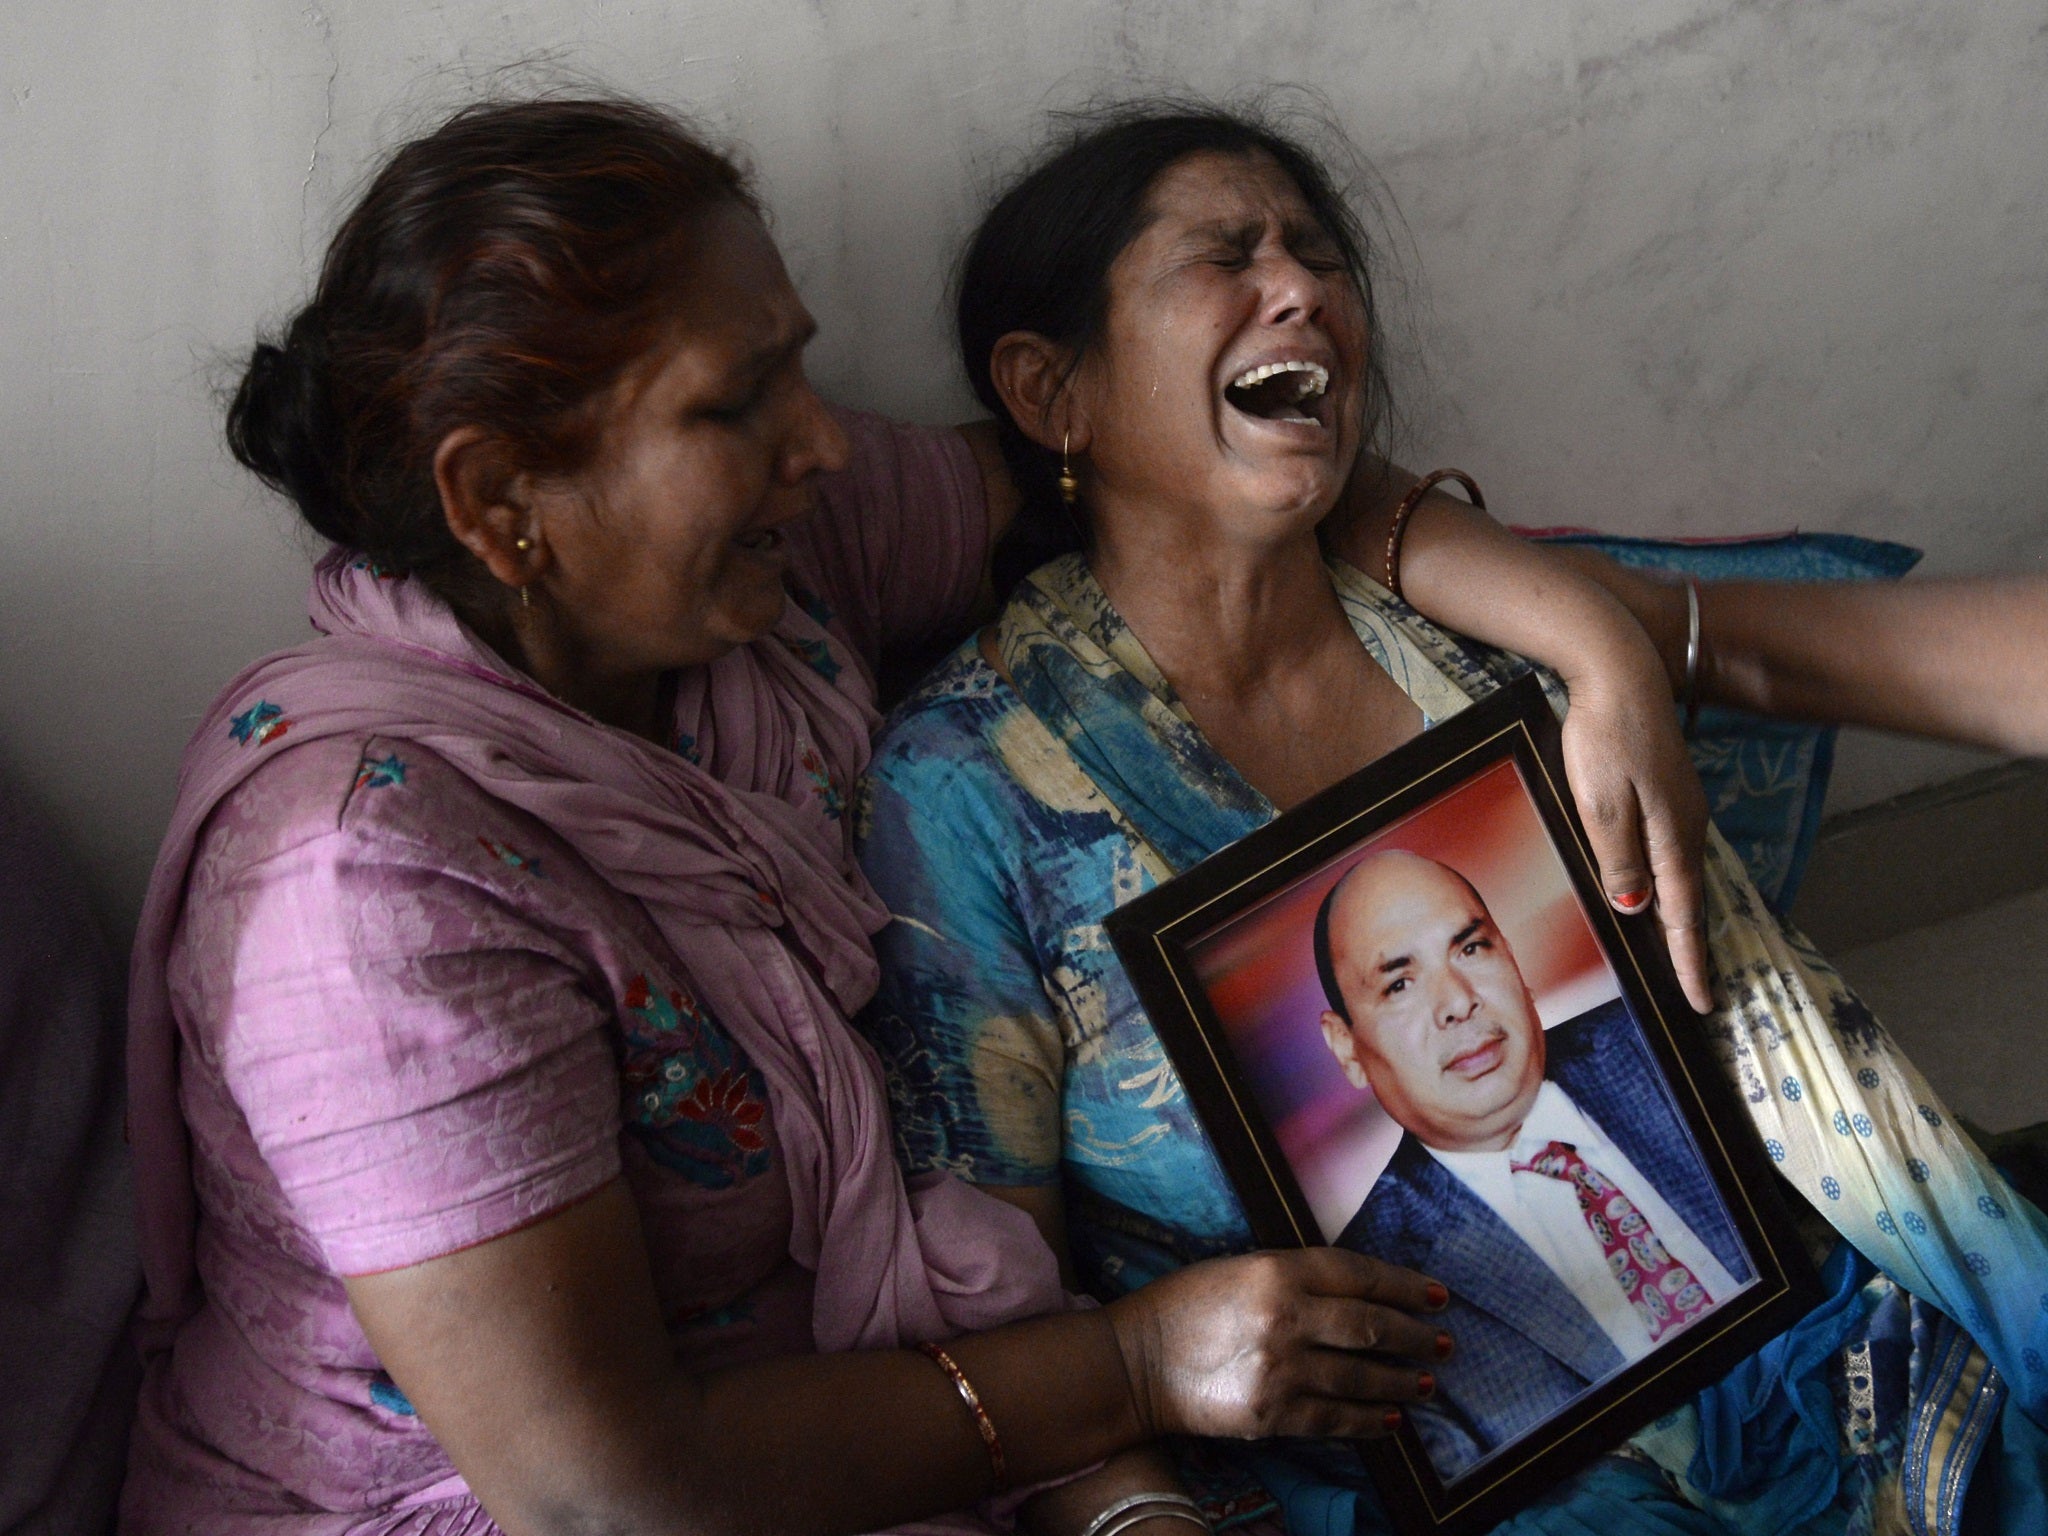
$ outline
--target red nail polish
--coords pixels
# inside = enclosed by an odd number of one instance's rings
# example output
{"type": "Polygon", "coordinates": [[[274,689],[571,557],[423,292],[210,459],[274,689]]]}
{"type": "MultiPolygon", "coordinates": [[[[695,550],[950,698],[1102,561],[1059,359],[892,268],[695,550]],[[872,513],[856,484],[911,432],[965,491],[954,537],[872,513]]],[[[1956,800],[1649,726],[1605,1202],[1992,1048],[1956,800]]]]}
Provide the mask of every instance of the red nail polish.
{"type": "Polygon", "coordinates": [[[1427,1398],[1433,1394],[1436,1385],[1434,1377],[1431,1373],[1425,1372],[1417,1374],[1416,1390],[1419,1398],[1427,1398]]]}
{"type": "Polygon", "coordinates": [[[1383,1427],[1389,1434],[1398,1431],[1402,1423],[1402,1415],[1399,1409],[1390,1408],[1386,1412],[1383,1419],[1383,1427]]]}
{"type": "Polygon", "coordinates": [[[1447,1305],[1449,1298],[1448,1289],[1440,1283],[1431,1281],[1426,1288],[1427,1305],[1433,1310],[1442,1308],[1447,1305]]]}
{"type": "Polygon", "coordinates": [[[1453,1350],[1454,1342],[1451,1335],[1447,1332],[1438,1332],[1435,1343],[1435,1352],[1438,1359],[1448,1359],[1453,1350]]]}
{"type": "Polygon", "coordinates": [[[1638,891],[1611,897],[1613,906],[1625,915],[1634,915],[1647,907],[1653,896],[1653,888],[1644,888],[1638,891]]]}

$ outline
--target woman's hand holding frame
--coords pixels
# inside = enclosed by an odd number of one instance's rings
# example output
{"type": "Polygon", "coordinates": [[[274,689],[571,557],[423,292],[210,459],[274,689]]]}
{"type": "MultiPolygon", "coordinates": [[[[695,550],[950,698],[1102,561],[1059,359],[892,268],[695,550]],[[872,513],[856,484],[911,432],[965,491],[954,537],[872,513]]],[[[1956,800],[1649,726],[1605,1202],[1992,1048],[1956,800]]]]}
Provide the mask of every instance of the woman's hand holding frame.
{"type": "MultiPolygon", "coordinates": [[[[1793,1240],[1761,1142],[1677,987],[1651,914],[1617,915],[1566,793],[1557,722],[1535,677],[1524,677],[1105,918],[1105,924],[1262,1244],[1298,1248],[1388,1232],[1405,1262],[1443,1263],[1454,1332],[1470,1327],[1427,1410],[1433,1443],[1411,1421],[1392,1439],[1364,1446],[1367,1466],[1397,1519],[1412,1533],[1478,1532],[1719,1375],[1808,1310],[1815,1296],[1811,1265],[1793,1240]],[[1620,1252],[1545,1255],[1436,1151],[1498,1153],[1502,1166],[1559,1150],[1514,1151],[1539,1102],[1569,1106],[1590,1165],[1614,1155],[1603,1201],[1626,1189],[1653,1210],[1645,1270],[1667,1280],[1681,1245],[1706,1254],[1668,1290],[1727,1271],[1676,1327],[1646,1322],[1633,1354],[1620,1341],[1649,1311],[1648,1282],[1609,1268],[1620,1252]],[[1431,999],[1421,1014],[1445,1033],[1386,1032],[1367,1014],[1412,1015],[1411,1003],[1372,1002],[1411,973],[1431,999]],[[1547,1019],[1512,952],[1521,934],[1571,962],[1553,970],[1547,1019]],[[1458,955],[1481,948],[1522,987],[1483,983],[1472,959],[1430,979],[1437,923],[1458,955]],[[1459,1031],[1479,1041],[1465,1085],[1498,1070],[1502,1100],[1458,1107],[1459,1031]],[[1339,887],[1366,866],[1412,871],[1406,888],[1364,884],[1337,916],[1339,887]],[[1313,1080],[1337,1072],[1342,1094],[1371,1093],[1339,1112],[1313,1080]],[[1490,911],[1482,884],[1528,905],[1516,922],[1490,911]],[[1451,894],[1417,918],[1413,882],[1451,894]],[[1534,1398],[1520,1362],[1527,1359],[1551,1382],[1534,1398]],[[1360,977],[1341,1014],[1331,984],[1360,977]],[[1339,936],[1358,948],[1344,973],[1335,957],[1339,936]],[[1487,1117],[1510,1114],[1479,1137],[1457,1140],[1487,1117]],[[1398,1143],[1378,1141],[1369,1116],[1388,1122],[1398,1143]],[[1311,1204],[1303,1178],[1313,1171],[1321,1205],[1311,1204]],[[1675,1246],[1657,1258],[1662,1219],[1675,1246]]],[[[1612,1243],[1591,1216],[1635,1219],[1582,1201],[1566,1241],[1612,1243]]]]}

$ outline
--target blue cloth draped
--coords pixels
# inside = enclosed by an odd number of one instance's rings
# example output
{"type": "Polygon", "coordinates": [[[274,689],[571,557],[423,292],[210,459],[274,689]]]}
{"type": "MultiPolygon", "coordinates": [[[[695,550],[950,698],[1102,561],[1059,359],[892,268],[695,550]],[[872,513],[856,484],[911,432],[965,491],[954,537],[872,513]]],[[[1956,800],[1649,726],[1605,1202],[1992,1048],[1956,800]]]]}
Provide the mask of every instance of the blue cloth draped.
{"type": "MultiPolygon", "coordinates": [[[[1023,583],[997,630],[1007,681],[966,646],[903,706],[881,739],[857,815],[868,872],[897,919],[878,939],[885,979],[868,1026],[888,1068],[907,1161],[995,1184],[1066,1183],[1069,1227],[1083,1275],[1105,1293],[1128,1289],[1181,1262],[1245,1242],[1242,1218],[1157,1042],[1100,936],[1101,912],[1265,824],[1276,811],[1208,744],[1078,558],[1066,558],[1023,583]]],[[[1827,1267],[1828,1300],[1680,1412],[1662,1420],[1501,1527],[1517,1536],[1865,1535],[1902,1498],[1915,1536],[1955,1533],[1975,1466],[1984,1459],[2000,1532],[2043,1532],[2039,1416],[2048,1410],[2048,1224],[1964,1141],[1861,1004],[1796,935],[1783,932],[1718,839],[1707,860],[1711,937],[1725,1009],[1703,1024],[1788,1183],[1845,1237],[1827,1267]]],[[[1333,583],[1362,644],[1434,725],[1529,666],[1446,636],[1358,573],[1333,565],[1333,583]]],[[[1390,1527],[1359,1474],[1313,1449],[1268,1446],[1239,1452],[1300,1536],[1371,1536],[1390,1527]]]]}

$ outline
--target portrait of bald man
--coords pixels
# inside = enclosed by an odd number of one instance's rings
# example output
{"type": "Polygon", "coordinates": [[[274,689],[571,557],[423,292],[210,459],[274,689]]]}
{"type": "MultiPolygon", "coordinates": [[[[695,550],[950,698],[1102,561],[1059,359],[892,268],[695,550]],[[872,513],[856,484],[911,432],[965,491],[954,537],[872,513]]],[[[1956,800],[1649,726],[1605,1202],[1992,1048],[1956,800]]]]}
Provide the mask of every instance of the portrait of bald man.
{"type": "Polygon", "coordinates": [[[1364,857],[1329,892],[1317,913],[1312,944],[1328,1006],[1320,1017],[1325,1041],[1352,1085],[1371,1092],[1403,1132],[1393,1156],[1337,1242],[1437,1278],[1450,1289],[1455,1355],[1436,1370],[1437,1390],[1412,1416],[1438,1474],[1448,1482],[1732,1296],[1754,1273],[1625,1004],[1618,997],[1544,1031],[1531,990],[1479,891],[1458,871],[1415,853],[1388,850],[1364,857]]]}

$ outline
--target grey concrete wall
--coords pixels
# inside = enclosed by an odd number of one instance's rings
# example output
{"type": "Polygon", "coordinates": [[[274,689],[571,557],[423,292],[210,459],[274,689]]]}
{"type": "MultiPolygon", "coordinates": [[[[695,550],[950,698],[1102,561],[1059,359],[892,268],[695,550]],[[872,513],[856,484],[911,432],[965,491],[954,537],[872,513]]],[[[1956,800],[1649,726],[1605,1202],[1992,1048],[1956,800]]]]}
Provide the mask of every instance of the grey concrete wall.
{"type": "MultiPolygon", "coordinates": [[[[209,696],[246,659],[299,635],[305,552],[284,515],[225,461],[212,394],[224,359],[300,298],[340,206],[380,150],[493,83],[588,78],[684,105],[750,149],[804,293],[824,324],[814,372],[844,399],[937,420],[965,409],[939,309],[943,273],[984,189],[1034,136],[1046,107],[1145,82],[1225,92],[1272,80],[1318,88],[1383,176],[1402,219],[1392,332],[1417,462],[1462,464],[1514,520],[1697,534],[1808,526],[1905,539],[1929,549],[1931,570],[2037,566],[2048,553],[2048,91],[2048,14],[2037,4],[1887,0],[1138,0],[1121,5],[1075,0],[438,0],[293,0],[24,0],[0,10],[0,760],[58,815],[117,922],[137,901],[171,797],[177,748],[209,696]]],[[[1861,744],[1847,754],[1846,799],[1868,799],[1959,765],[1861,744]]]]}

